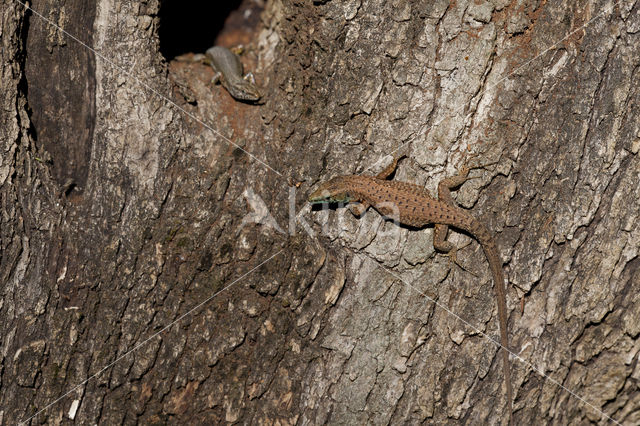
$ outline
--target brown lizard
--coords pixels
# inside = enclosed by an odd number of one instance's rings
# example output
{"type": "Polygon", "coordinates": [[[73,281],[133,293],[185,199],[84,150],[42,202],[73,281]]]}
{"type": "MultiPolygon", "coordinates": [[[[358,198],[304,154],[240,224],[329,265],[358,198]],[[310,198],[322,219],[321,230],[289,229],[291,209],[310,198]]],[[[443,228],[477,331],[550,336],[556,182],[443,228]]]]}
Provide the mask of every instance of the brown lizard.
{"type": "Polygon", "coordinates": [[[361,216],[368,207],[372,206],[384,216],[397,220],[402,224],[414,227],[421,228],[429,224],[434,224],[434,233],[433,244],[435,249],[449,254],[451,260],[456,262],[456,247],[450,242],[446,241],[448,227],[452,226],[470,233],[481,245],[487,258],[494,282],[497,301],[503,359],[503,371],[506,388],[510,425],[513,417],[512,398],[512,386],[510,377],[509,348],[505,286],[502,265],[495,240],[485,226],[466,211],[455,205],[450,190],[459,186],[466,181],[470,168],[464,167],[458,175],[441,180],[438,185],[438,200],[432,198],[428,191],[415,184],[404,182],[386,180],[394,171],[400,158],[399,156],[377,176],[351,175],[336,177],[320,185],[318,189],[310,194],[309,199],[310,203],[360,203],[350,205],[353,212],[361,216]]]}

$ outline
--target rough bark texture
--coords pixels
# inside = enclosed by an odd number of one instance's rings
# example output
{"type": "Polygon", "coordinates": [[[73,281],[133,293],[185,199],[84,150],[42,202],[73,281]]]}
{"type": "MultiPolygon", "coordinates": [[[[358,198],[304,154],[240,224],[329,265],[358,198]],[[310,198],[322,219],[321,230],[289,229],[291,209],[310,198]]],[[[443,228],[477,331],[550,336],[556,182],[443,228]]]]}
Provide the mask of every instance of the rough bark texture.
{"type": "Polygon", "coordinates": [[[159,1],[33,1],[34,14],[13,0],[0,0],[0,103],[0,422],[134,424],[239,422],[265,424],[507,423],[504,385],[498,348],[479,332],[497,339],[498,327],[490,273],[479,245],[467,235],[449,232],[465,271],[431,249],[432,227],[419,231],[399,228],[371,211],[359,220],[343,210],[312,212],[304,197],[316,183],[337,174],[376,172],[399,146],[408,151],[395,177],[431,188],[467,161],[496,164],[477,171],[458,193],[458,201],[496,233],[508,279],[511,349],[527,363],[512,359],[516,417],[518,423],[640,423],[640,269],[640,184],[640,5],[637,1],[565,0],[268,1],[244,61],[254,72],[265,95],[262,106],[236,102],[221,87],[208,84],[213,72],[202,64],[166,63],[159,52],[159,1]],[[96,54],[45,22],[44,17],[85,42],[96,54]]]}

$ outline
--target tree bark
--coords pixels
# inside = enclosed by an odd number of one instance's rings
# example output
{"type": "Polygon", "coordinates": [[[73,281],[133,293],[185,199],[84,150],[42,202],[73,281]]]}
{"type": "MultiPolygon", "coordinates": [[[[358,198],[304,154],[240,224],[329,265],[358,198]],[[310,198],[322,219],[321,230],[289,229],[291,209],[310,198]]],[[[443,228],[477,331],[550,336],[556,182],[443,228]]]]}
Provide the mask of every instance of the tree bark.
{"type": "Polygon", "coordinates": [[[434,193],[438,182],[465,164],[483,164],[459,190],[456,199],[494,233],[504,262],[507,288],[516,423],[640,423],[638,352],[640,348],[640,184],[640,4],[635,1],[426,0],[348,1],[275,0],[267,4],[242,61],[255,74],[264,95],[262,104],[237,103],[221,86],[209,84],[214,72],[204,64],[164,60],[159,50],[160,2],[36,0],[29,11],[17,0],[0,0],[1,26],[0,291],[0,422],[107,424],[219,423],[266,424],[401,424],[432,423],[507,424],[508,415],[498,338],[497,310],[490,273],[480,246],[471,236],[450,230],[463,269],[432,249],[433,228],[409,229],[384,220],[373,209],[358,219],[342,208],[321,212],[310,210],[305,197],[316,184],[338,174],[377,173],[399,149],[408,153],[393,178],[421,184],[434,193]]]}

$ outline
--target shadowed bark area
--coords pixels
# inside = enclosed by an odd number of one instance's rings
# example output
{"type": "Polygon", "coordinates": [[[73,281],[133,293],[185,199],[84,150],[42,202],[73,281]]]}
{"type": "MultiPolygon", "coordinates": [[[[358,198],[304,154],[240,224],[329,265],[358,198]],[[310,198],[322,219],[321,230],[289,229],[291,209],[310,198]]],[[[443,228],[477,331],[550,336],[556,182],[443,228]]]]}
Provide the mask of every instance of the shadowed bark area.
{"type": "MultiPolygon", "coordinates": [[[[244,67],[254,72],[264,103],[237,103],[220,85],[211,85],[212,68],[183,59],[167,62],[160,52],[161,2],[35,0],[31,13],[15,0],[0,0],[0,103],[0,423],[161,424],[167,423],[394,424],[507,424],[508,417],[501,357],[493,340],[500,340],[491,274],[479,244],[465,233],[449,231],[461,268],[432,249],[433,226],[417,231],[386,222],[372,209],[359,219],[340,207],[325,212],[310,209],[305,197],[317,184],[337,175],[379,172],[399,149],[407,153],[393,179],[418,183],[435,195],[438,182],[465,164],[487,164],[456,192],[457,202],[482,221],[497,239],[506,277],[511,350],[526,362],[511,357],[516,423],[639,423],[640,249],[640,159],[640,5],[635,1],[381,1],[268,1],[259,20],[245,12],[253,35],[242,56],[244,67]],[[70,38],[64,30],[86,43],[94,52],[70,38]]],[[[231,47],[233,33],[217,37],[231,47]]]]}

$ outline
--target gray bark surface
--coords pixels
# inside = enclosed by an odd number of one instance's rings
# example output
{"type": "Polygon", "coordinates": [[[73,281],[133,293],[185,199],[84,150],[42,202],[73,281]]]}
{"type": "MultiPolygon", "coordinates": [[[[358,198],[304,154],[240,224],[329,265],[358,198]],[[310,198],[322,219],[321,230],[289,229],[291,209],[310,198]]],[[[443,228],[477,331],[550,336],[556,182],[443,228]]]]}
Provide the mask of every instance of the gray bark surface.
{"type": "Polygon", "coordinates": [[[490,273],[480,246],[468,235],[450,230],[463,269],[432,249],[432,227],[414,231],[384,220],[372,209],[359,219],[343,208],[318,213],[307,205],[306,196],[316,184],[338,174],[377,173],[398,149],[408,152],[394,178],[421,184],[434,193],[438,182],[466,163],[484,164],[456,194],[457,201],[495,233],[506,274],[511,349],[524,363],[512,356],[515,420],[520,424],[640,423],[640,258],[640,158],[640,5],[637,1],[419,0],[323,1],[281,0],[269,1],[243,61],[254,73],[266,101],[261,106],[237,102],[220,86],[210,86],[213,70],[199,63],[166,62],[159,52],[159,2],[34,0],[32,14],[15,0],[0,0],[0,103],[0,425],[28,421],[34,424],[209,424],[225,422],[247,424],[506,424],[508,419],[500,349],[486,337],[498,340],[497,310],[490,273]],[[45,22],[45,18],[81,40],[86,47],[45,22]]]}

